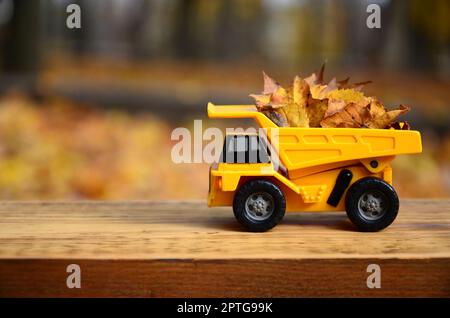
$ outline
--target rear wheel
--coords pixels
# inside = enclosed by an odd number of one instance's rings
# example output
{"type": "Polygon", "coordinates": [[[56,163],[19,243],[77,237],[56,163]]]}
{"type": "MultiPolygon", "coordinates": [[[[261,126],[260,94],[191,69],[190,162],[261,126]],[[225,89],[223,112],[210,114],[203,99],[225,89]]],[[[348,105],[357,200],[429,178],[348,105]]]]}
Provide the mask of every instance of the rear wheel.
{"type": "Polygon", "coordinates": [[[346,211],[349,218],[356,226],[360,231],[369,232],[373,232],[381,230],[390,225],[395,219],[397,215],[399,207],[399,202],[398,197],[393,187],[384,181],[380,179],[368,177],[355,182],[348,191],[346,197],[346,211]]]}
{"type": "Polygon", "coordinates": [[[280,222],[284,216],[285,212],[286,204],[284,196],[281,190],[273,183],[267,180],[258,179],[249,181],[241,186],[235,194],[233,205],[233,211],[235,216],[238,221],[247,231],[260,232],[266,231],[272,228],[280,222]]]}

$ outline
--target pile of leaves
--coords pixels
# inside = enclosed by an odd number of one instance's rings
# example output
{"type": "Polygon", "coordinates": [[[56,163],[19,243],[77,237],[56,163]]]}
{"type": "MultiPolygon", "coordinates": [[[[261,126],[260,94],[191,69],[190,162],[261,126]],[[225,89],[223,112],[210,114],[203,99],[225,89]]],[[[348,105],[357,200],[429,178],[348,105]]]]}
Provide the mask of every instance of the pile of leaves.
{"type": "Polygon", "coordinates": [[[290,88],[286,89],[273,79],[263,72],[264,80],[264,91],[260,94],[250,94],[255,100],[258,111],[262,112],[280,127],[335,127],[358,128],[390,128],[407,130],[409,126],[407,122],[394,122],[399,116],[408,112],[410,108],[401,104],[398,109],[388,111],[376,97],[365,96],[361,89],[371,81],[352,84],[349,83],[349,78],[338,82],[335,77],[326,85],[323,79],[325,63],[319,71],[306,78],[296,76],[290,88]]]}

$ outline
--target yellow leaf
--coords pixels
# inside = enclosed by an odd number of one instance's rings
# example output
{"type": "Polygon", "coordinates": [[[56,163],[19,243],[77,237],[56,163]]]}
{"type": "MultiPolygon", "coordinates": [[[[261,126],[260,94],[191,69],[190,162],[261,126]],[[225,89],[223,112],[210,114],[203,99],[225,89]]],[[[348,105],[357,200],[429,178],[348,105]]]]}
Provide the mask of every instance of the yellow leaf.
{"type": "Polygon", "coordinates": [[[310,90],[311,96],[315,99],[322,99],[327,98],[327,85],[315,84],[314,84],[310,86],[310,90]]]}
{"type": "Polygon", "coordinates": [[[348,103],[357,103],[365,101],[369,101],[367,99],[362,92],[357,91],[353,89],[337,89],[339,90],[334,90],[330,92],[327,96],[327,97],[331,99],[331,98],[335,99],[342,100],[348,103]]]}
{"type": "Polygon", "coordinates": [[[308,103],[307,110],[309,121],[309,126],[312,127],[320,127],[320,123],[323,118],[328,107],[328,105],[327,100],[320,100],[314,99],[310,96],[309,100],[308,98],[308,103]]]}
{"type": "Polygon", "coordinates": [[[296,76],[289,92],[290,98],[290,102],[285,109],[284,108],[290,127],[309,127],[309,123],[308,114],[306,109],[308,101],[308,93],[309,89],[308,85],[305,80],[301,79],[300,77],[296,76]]]}
{"type": "Polygon", "coordinates": [[[255,99],[256,105],[258,108],[262,108],[267,107],[270,103],[271,97],[270,95],[256,94],[250,94],[249,96],[255,99]]]}
{"type": "Polygon", "coordinates": [[[276,90],[271,96],[271,101],[270,101],[272,108],[278,108],[286,106],[288,102],[288,94],[286,90],[282,87],[281,86],[276,89],[276,90]]]}

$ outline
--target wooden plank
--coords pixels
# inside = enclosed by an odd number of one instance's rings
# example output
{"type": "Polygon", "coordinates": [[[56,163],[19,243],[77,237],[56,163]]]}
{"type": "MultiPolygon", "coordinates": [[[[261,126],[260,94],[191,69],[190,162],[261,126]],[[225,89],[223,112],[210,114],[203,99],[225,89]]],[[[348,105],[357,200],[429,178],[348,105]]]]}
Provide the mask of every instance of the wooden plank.
{"type": "Polygon", "coordinates": [[[371,296],[450,296],[450,200],[408,200],[402,202],[398,218],[387,230],[377,233],[364,233],[356,232],[344,213],[289,213],[281,224],[271,231],[264,233],[249,233],[241,231],[234,218],[230,208],[207,208],[203,202],[79,202],[0,202],[0,296],[71,296],[220,297],[371,296]],[[82,289],[68,289],[66,283],[68,264],[79,264],[82,272],[82,289]],[[368,264],[380,264],[382,281],[380,289],[369,289],[366,284],[368,264]]]}

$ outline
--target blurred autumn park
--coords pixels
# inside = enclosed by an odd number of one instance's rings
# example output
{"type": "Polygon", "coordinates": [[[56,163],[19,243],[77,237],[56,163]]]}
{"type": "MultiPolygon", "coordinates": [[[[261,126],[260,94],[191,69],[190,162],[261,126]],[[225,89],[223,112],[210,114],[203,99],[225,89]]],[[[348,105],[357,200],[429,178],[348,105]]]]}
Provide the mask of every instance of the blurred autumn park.
{"type": "Polygon", "coordinates": [[[404,103],[413,109],[403,118],[423,133],[424,154],[401,156],[394,162],[394,183],[401,197],[450,197],[450,2],[446,0],[376,1],[343,0],[339,1],[287,0],[72,0],[0,0],[0,199],[204,199],[208,188],[208,166],[204,164],[173,164],[170,155],[174,141],[170,140],[171,131],[177,126],[192,127],[194,119],[204,119],[204,126],[234,127],[232,122],[206,120],[206,105],[209,100],[217,104],[252,103],[248,94],[262,91],[262,69],[287,85],[296,74],[308,75],[327,61],[326,79],[351,77],[356,82],[373,80],[365,89],[366,94],[377,96],[389,109],[404,103]],[[381,29],[368,29],[366,7],[373,2],[381,6],[381,29]],[[81,7],[81,29],[68,29],[66,7],[73,2],[81,7]]]}

